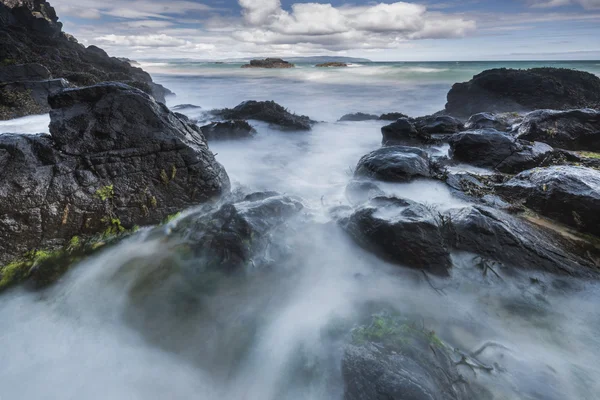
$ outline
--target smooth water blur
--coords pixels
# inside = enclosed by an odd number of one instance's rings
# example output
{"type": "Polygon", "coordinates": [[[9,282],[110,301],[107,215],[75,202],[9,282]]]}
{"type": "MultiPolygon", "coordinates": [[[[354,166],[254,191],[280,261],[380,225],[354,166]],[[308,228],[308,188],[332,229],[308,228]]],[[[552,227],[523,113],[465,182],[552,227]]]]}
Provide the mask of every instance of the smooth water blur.
{"type": "MultiPolygon", "coordinates": [[[[227,170],[235,187],[250,191],[273,190],[303,198],[306,207],[301,220],[293,220],[274,241],[288,247],[292,255],[270,271],[253,273],[242,279],[222,282],[209,290],[195,288],[189,275],[164,275],[161,270],[173,252],[172,225],[144,231],[119,245],[83,262],[54,287],[37,294],[18,288],[0,296],[0,399],[202,399],[291,400],[342,399],[341,354],[349,330],[369,314],[387,307],[417,320],[457,351],[456,360],[488,343],[494,343],[479,354],[479,361],[495,368],[492,373],[460,367],[467,381],[485,388],[493,400],[531,400],[597,399],[600,388],[599,284],[496,268],[502,279],[475,268],[472,254],[453,254],[455,266],[451,279],[424,278],[420,273],[390,265],[359,248],[330,222],[329,208],[347,203],[344,190],[360,157],[380,147],[382,121],[336,122],[345,113],[360,111],[372,113],[403,112],[416,117],[443,109],[446,93],[455,81],[464,81],[484,69],[513,63],[388,63],[324,70],[302,65],[294,70],[242,70],[239,64],[166,63],[149,67],[158,81],[179,94],[168,100],[170,106],[189,102],[203,108],[181,110],[204,123],[212,119],[204,112],[213,108],[232,107],[245,100],[274,100],[293,111],[320,121],[311,132],[281,132],[259,122],[251,122],[258,134],[251,140],[210,143],[210,148],[227,170]]],[[[381,184],[386,192],[442,209],[466,204],[439,182],[420,180],[407,184],[381,184]]],[[[0,132],[47,132],[48,116],[36,116],[0,123],[0,132]]],[[[578,67],[597,73],[600,67],[587,62],[578,67]]],[[[430,150],[434,156],[446,154],[447,146],[430,150]]],[[[519,67],[541,66],[519,62],[519,67]]]]}

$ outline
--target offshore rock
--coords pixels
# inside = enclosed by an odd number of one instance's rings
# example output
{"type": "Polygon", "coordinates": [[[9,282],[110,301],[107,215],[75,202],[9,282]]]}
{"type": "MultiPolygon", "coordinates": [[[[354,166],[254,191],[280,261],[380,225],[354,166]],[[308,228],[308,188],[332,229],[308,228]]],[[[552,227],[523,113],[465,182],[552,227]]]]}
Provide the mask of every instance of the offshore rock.
{"type": "Polygon", "coordinates": [[[250,100],[241,103],[233,109],[226,109],[213,111],[214,114],[228,120],[256,120],[266,122],[285,130],[310,130],[314,122],[308,117],[291,113],[286,109],[273,101],[257,101],[250,100]]]}
{"type": "Polygon", "coordinates": [[[416,147],[398,146],[392,146],[379,149],[366,155],[359,161],[354,174],[356,178],[368,178],[390,182],[407,182],[420,177],[431,177],[429,156],[426,152],[416,147]]]}

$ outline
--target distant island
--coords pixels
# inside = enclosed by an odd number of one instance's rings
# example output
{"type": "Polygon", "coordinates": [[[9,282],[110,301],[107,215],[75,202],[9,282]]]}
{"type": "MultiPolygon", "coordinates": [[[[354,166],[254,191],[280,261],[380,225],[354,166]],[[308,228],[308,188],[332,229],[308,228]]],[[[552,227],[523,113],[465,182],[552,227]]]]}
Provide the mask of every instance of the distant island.
{"type": "Polygon", "coordinates": [[[274,68],[292,68],[296,66],[289,62],[283,60],[279,58],[265,58],[267,59],[260,60],[256,59],[251,61],[247,64],[243,65],[242,68],[267,68],[271,69],[274,68]]]}
{"type": "Polygon", "coordinates": [[[295,57],[285,58],[289,61],[293,63],[313,63],[317,64],[332,63],[368,63],[373,61],[365,58],[359,58],[336,56],[309,56],[307,57],[295,57]]]}
{"type": "Polygon", "coordinates": [[[343,62],[327,62],[325,63],[317,64],[316,67],[325,68],[335,67],[333,68],[341,67],[348,67],[348,64],[343,62]]]}

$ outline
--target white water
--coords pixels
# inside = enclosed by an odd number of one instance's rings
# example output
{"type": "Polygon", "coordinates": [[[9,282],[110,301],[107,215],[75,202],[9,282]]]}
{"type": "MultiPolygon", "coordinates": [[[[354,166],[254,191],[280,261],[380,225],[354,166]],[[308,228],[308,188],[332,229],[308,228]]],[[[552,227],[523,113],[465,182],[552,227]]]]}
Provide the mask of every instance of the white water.
{"type": "MultiPolygon", "coordinates": [[[[435,291],[421,274],[387,264],[357,247],[334,226],[329,226],[328,208],[345,202],[344,189],[359,158],[380,145],[380,122],[337,123],[337,119],[347,112],[405,112],[414,116],[442,109],[449,83],[335,84],[260,75],[228,74],[217,76],[160,76],[159,80],[180,95],[169,104],[194,103],[206,110],[216,107],[231,107],[246,99],[273,99],[292,110],[324,121],[308,133],[278,132],[261,123],[254,123],[259,135],[251,141],[210,144],[235,184],[251,190],[273,190],[302,197],[307,207],[304,215],[315,223],[290,225],[284,236],[273,239],[287,243],[293,255],[270,273],[249,274],[246,279],[222,282],[209,290],[196,288],[188,272],[165,277],[156,275],[171,253],[168,231],[148,236],[148,230],[114,248],[83,262],[54,287],[36,294],[18,287],[0,296],[0,399],[227,399],[272,400],[336,399],[344,396],[340,371],[341,349],[345,332],[374,309],[388,307],[417,319],[451,346],[469,352],[492,340],[509,349],[492,348],[483,353],[479,361],[496,366],[494,374],[460,370],[471,383],[488,388],[493,399],[596,400],[600,391],[600,314],[596,311],[600,300],[599,285],[529,273],[510,273],[499,267],[503,281],[490,274],[485,278],[473,265],[472,256],[456,253],[454,275],[445,281],[432,278],[431,284],[444,292],[435,291]]],[[[440,183],[418,181],[405,185],[382,184],[383,190],[440,208],[463,205],[440,183]]],[[[0,132],[47,132],[47,115],[1,123],[0,132]]]]}

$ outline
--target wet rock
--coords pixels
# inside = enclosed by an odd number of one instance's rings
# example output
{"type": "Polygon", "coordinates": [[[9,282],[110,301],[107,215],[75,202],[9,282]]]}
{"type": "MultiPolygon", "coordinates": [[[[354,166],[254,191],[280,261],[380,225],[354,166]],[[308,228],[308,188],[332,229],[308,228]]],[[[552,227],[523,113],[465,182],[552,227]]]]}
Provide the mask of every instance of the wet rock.
{"type": "Polygon", "coordinates": [[[449,253],[445,246],[442,232],[436,215],[427,207],[409,200],[389,197],[376,197],[349,215],[338,218],[339,224],[359,245],[392,262],[444,276],[448,275],[448,271],[452,265],[449,253]]]}
{"type": "Polygon", "coordinates": [[[354,122],[358,121],[377,120],[380,118],[377,115],[369,114],[358,112],[359,113],[347,114],[345,115],[338,120],[341,121],[350,121],[354,122]]]}
{"type": "Polygon", "coordinates": [[[202,132],[208,141],[217,140],[232,140],[252,137],[256,132],[248,122],[240,120],[233,120],[235,121],[215,122],[201,127],[202,132]]]}
{"type": "Polygon", "coordinates": [[[348,65],[347,63],[339,62],[329,62],[325,63],[318,64],[315,66],[321,68],[336,67],[348,67],[348,65]]]}
{"type": "Polygon", "coordinates": [[[344,400],[372,400],[376,399],[411,400],[465,400],[474,398],[467,384],[462,380],[455,364],[445,345],[431,332],[426,332],[413,323],[389,316],[375,316],[370,325],[358,327],[353,333],[352,342],[345,347],[342,362],[342,373],[345,389],[344,400]]]}
{"type": "Polygon", "coordinates": [[[293,64],[278,58],[267,58],[263,60],[251,60],[249,64],[243,65],[242,68],[270,68],[268,69],[275,68],[292,68],[296,66],[293,64]]]}
{"type": "Polygon", "coordinates": [[[227,273],[239,271],[252,262],[254,266],[268,262],[264,255],[269,245],[269,236],[275,229],[300,212],[303,208],[302,203],[298,200],[270,192],[262,194],[254,194],[241,202],[223,205],[217,210],[208,214],[192,215],[179,222],[172,234],[183,237],[186,242],[190,244],[196,260],[195,264],[202,270],[196,273],[212,270],[227,273]]]}
{"type": "Polygon", "coordinates": [[[31,64],[22,64],[2,66],[0,68],[0,83],[27,81],[35,81],[48,80],[52,78],[50,71],[44,66],[40,64],[33,63],[31,64]]]}
{"type": "Polygon", "coordinates": [[[393,113],[388,113],[382,114],[379,118],[379,120],[390,121],[395,121],[402,118],[409,118],[408,116],[402,113],[396,112],[391,112],[393,113]]]}
{"type": "Polygon", "coordinates": [[[385,192],[379,188],[379,186],[373,182],[369,181],[352,180],[346,187],[346,192],[345,190],[346,197],[350,202],[355,205],[362,204],[376,197],[385,196],[385,192]]]}
{"type": "Polygon", "coordinates": [[[446,111],[451,115],[462,117],[467,117],[480,112],[508,112],[531,111],[537,109],[554,109],[561,110],[586,107],[597,108],[600,104],[600,78],[590,73],[576,70],[552,68],[536,68],[527,70],[503,69],[487,70],[475,76],[468,82],[455,84],[448,94],[448,101],[446,105],[446,111]]]}
{"type": "Polygon", "coordinates": [[[431,135],[418,131],[412,121],[406,118],[401,118],[389,125],[382,127],[381,130],[383,136],[382,145],[386,146],[389,145],[419,145],[427,143],[431,141],[431,135]]]}
{"type": "Polygon", "coordinates": [[[214,114],[228,120],[254,120],[263,121],[277,126],[280,128],[288,130],[310,130],[314,122],[309,117],[293,114],[280,105],[272,101],[246,101],[231,109],[226,109],[213,111],[214,114]]]}
{"type": "Polygon", "coordinates": [[[47,113],[50,109],[48,102],[48,96],[61,90],[69,87],[69,83],[63,79],[54,79],[43,81],[26,81],[0,84],[0,120],[5,120],[17,118],[30,115],[47,113]]]}
{"type": "Polygon", "coordinates": [[[513,122],[519,119],[515,117],[511,118],[506,114],[478,113],[479,114],[472,115],[465,124],[465,129],[471,130],[486,129],[492,129],[500,131],[505,131],[509,130],[512,126],[513,122]]]}
{"type": "Polygon", "coordinates": [[[518,130],[518,138],[531,141],[541,141],[556,147],[569,150],[600,151],[600,111],[591,109],[580,109],[578,110],[559,111],[553,110],[537,110],[526,115],[518,130]]]}
{"type": "Polygon", "coordinates": [[[371,178],[377,180],[392,182],[406,182],[419,177],[431,177],[429,155],[419,148],[402,146],[391,146],[376,150],[364,156],[359,162],[355,171],[355,177],[360,178],[371,178]]]}
{"type": "Polygon", "coordinates": [[[499,210],[483,206],[471,206],[463,208],[451,210],[443,217],[446,243],[452,248],[477,254],[486,259],[497,261],[521,269],[539,270],[561,275],[590,276],[597,276],[596,269],[591,261],[581,258],[582,251],[580,247],[555,233],[532,224],[499,210]]]}
{"type": "Polygon", "coordinates": [[[517,173],[540,165],[553,151],[552,147],[542,143],[536,143],[530,144],[524,141],[519,141],[507,134],[491,129],[462,132],[451,137],[449,141],[451,149],[450,154],[455,160],[471,164],[478,167],[494,169],[506,173],[517,173]]]}
{"type": "Polygon", "coordinates": [[[194,109],[201,109],[202,107],[196,105],[190,104],[181,104],[174,106],[170,109],[177,111],[179,111],[189,109],[189,110],[194,109]]]}
{"type": "Polygon", "coordinates": [[[504,184],[497,187],[498,193],[510,201],[519,202],[543,215],[563,223],[583,232],[589,233],[600,236],[600,175],[600,171],[590,168],[571,166],[555,166],[547,168],[539,168],[523,172],[504,184]]]}
{"type": "Polygon", "coordinates": [[[60,245],[77,235],[90,235],[99,232],[120,232],[135,225],[151,225],[184,208],[216,198],[229,190],[229,180],[222,166],[216,162],[198,128],[183,121],[143,92],[122,84],[110,83],[86,88],[65,90],[50,97],[49,101],[52,107],[50,129],[51,135],[0,135],[0,262],[5,262],[32,249],[60,245]]]}
{"type": "Polygon", "coordinates": [[[424,134],[452,134],[464,130],[464,126],[462,122],[454,117],[443,115],[434,115],[430,116],[425,116],[414,119],[413,123],[420,132],[424,134]]]}

